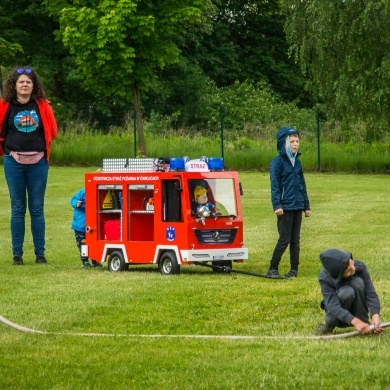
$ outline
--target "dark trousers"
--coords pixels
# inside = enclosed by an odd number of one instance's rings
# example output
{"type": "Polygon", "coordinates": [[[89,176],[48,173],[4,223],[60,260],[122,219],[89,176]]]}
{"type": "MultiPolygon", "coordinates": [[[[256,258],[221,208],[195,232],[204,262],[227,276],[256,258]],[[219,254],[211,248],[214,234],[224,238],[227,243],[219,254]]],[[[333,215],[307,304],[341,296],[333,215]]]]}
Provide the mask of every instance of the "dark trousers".
{"type": "MultiPolygon", "coordinates": [[[[338,297],[340,301],[342,307],[351,313],[355,317],[359,318],[363,322],[369,323],[369,317],[368,308],[365,297],[365,285],[363,279],[357,276],[349,278],[346,282],[347,284],[341,287],[337,292],[338,297]]],[[[325,306],[326,315],[324,320],[329,326],[347,327],[351,325],[338,320],[337,318],[328,313],[325,306]]]]}
{"type": "Polygon", "coordinates": [[[290,255],[290,261],[291,269],[298,269],[300,248],[300,233],[303,210],[295,210],[293,211],[284,211],[284,215],[277,216],[277,226],[279,234],[279,238],[274,250],[270,264],[270,268],[277,270],[283,254],[289,245],[290,255]]]}
{"type": "Polygon", "coordinates": [[[81,255],[81,246],[86,243],[85,236],[85,232],[74,230],[76,242],[76,244],[80,254],[80,258],[83,263],[86,262],[88,262],[88,257],[85,257],[81,255]]]}

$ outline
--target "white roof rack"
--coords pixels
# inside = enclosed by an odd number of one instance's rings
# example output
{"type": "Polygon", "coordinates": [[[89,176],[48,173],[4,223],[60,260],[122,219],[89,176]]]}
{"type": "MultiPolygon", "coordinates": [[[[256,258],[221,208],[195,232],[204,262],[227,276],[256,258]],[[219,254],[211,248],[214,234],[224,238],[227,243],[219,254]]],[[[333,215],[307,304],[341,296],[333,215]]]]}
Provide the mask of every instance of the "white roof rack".
{"type": "Polygon", "coordinates": [[[156,170],[155,163],[155,158],[113,158],[111,159],[103,159],[103,172],[152,172],[156,170]]]}

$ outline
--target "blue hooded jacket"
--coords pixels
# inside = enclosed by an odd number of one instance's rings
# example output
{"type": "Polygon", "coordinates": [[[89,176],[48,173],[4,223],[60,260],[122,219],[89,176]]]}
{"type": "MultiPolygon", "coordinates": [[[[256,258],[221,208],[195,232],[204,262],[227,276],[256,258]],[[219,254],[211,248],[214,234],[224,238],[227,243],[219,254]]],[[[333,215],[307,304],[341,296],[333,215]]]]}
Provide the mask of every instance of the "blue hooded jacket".
{"type": "Polygon", "coordinates": [[[287,126],[281,128],[277,134],[277,148],[279,155],[272,160],[270,166],[271,196],[272,205],[274,210],[281,209],[288,211],[299,210],[310,210],[310,206],[304,177],[301,163],[299,159],[300,153],[297,153],[294,166],[285,150],[286,139],[289,135],[294,134],[299,135],[298,131],[291,127],[287,126]]]}
{"type": "Polygon", "coordinates": [[[86,217],[85,216],[85,190],[86,189],[82,188],[71,198],[70,203],[74,209],[72,225],[72,229],[78,231],[85,232],[86,217]],[[78,201],[82,202],[79,208],[76,207],[78,201]]]}

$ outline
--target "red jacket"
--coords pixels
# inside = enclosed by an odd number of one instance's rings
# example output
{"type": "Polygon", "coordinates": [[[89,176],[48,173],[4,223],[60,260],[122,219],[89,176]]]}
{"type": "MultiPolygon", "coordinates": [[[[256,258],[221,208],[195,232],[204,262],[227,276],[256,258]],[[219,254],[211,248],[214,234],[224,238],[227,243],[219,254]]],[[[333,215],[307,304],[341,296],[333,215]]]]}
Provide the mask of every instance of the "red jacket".
{"type": "MultiPolygon", "coordinates": [[[[52,108],[51,107],[48,100],[40,100],[36,99],[36,103],[37,103],[42,120],[43,127],[46,147],[46,159],[48,163],[50,154],[50,148],[52,140],[56,137],[58,132],[57,125],[52,108]]],[[[5,102],[4,100],[0,99],[0,156],[4,155],[4,145],[5,137],[2,130],[3,123],[7,110],[9,106],[9,102],[5,102]]]]}

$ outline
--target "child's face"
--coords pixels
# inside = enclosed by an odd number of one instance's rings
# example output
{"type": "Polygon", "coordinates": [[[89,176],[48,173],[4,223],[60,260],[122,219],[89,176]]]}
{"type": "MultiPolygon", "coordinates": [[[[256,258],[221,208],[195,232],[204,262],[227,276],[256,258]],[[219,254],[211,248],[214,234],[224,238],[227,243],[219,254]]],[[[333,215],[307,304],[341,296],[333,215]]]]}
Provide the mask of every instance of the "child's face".
{"type": "Polygon", "coordinates": [[[347,278],[353,275],[355,275],[354,274],[356,270],[354,263],[355,262],[351,259],[350,259],[346,268],[343,274],[343,278],[347,278]]]}
{"type": "Polygon", "coordinates": [[[289,136],[290,148],[292,153],[295,154],[297,152],[299,145],[299,136],[295,134],[293,134],[289,136]]]}
{"type": "Polygon", "coordinates": [[[197,203],[202,204],[207,203],[208,200],[207,193],[203,193],[205,194],[198,195],[197,198],[197,203]]]}

